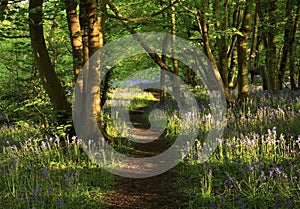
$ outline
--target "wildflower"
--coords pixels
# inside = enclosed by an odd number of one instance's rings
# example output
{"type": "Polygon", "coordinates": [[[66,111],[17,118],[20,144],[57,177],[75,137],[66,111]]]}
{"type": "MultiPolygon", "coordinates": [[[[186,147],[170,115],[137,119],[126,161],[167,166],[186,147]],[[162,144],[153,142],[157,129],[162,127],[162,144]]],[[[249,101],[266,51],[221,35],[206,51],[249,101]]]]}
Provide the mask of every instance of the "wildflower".
{"type": "Polygon", "coordinates": [[[17,158],[13,158],[12,161],[13,165],[16,166],[18,164],[19,160],[17,158]]]}
{"type": "Polygon", "coordinates": [[[64,203],[64,201],[60,199],[58,199],[57,202],[57,207],[62,207],[64,203]]]}
{"type": "Polygon", "coordinates": [[[215,203],[211,201],[209,204],[209,208],[216,208],[216,204],[215,203]]]}
{"type": "Polygon", "coordinates": [[[250,171],[256,170],[253,168],[255,167],[249,166],[251,165],[246,165],[246,169],[250,171]]]}
{"type": "Polygon", "coordinates": [[[41,147],[43,151],[47,150],[47,147],[45,142],[43,140],[41,143],[41,147]]]}
{"type": "Polygon", "coordinates": [[[38,185],[34,187],[33,194],[34,197],[37,197],[38,195],[39,186],[38,185]]]}
{"type": "Polygon", "coordinates": [[[297,141],[296,139],[296,143],[300,143],[300,136],[299,134],[297,141]]]}
{"type": "Polygon", "coordinates": [[[280,208],[280,202],[276,201],[274,205],[274,208],[276,209],[280,208]]]}
{"type": "Polygon", "coordinates": [[[265,182],[267,180],[266,176],[264,176],[259,178],[258,177],[258,182],[261,183],[265,182]]]}
{"type": "Polygon", "coordinates": [[[275,169],[276,174],[278,174],[278,175],[282,173],[283,167],[281,166],[277,167],[275,169]]]}
{"type": "Polygon", "coordinates": [[[48,175],[48,172],[46,168],[44,168],[42,172],[42,175],[45,179],[48,175]]]}
{"type": "Polygon", "coordinates": [[[269,170],[270,176],[274,176],[272,177],[274,178],[280,175],[281,173],[282,175],[283,167],[281,166],[277,167],[273,167],[269,170]]]}
{"type": "Polygon", "coordinates": [[[255,163],[253,167],[255,171],[259,166],[261,166],[265,164],[262,162],[258,162],[256,163],[255,163]]]}
{"type": "Polygon", "coordinates": [[[239,208],[244,208],[244,203],[241,199],[237,199],[236,203],[237,201],[237,204],[241,207],[239,208]]]}
{"type": "Polygon", "coordinates": [[[223,140],[222,138],[217,138],[218,143],[220,143],[221,144],[223,140]]]}
{"type": "Polygon", "coordinates": [[[227,184],[231,184],[232,182],[232,178],[230,176],[227,180],[226,179],[224,183],[227,184]]]}
{"type": "Polygon", "coordinates": [[[52,194],[53,191],[51,187],[49,185],[48,190],[48,194],[52,194]]]}

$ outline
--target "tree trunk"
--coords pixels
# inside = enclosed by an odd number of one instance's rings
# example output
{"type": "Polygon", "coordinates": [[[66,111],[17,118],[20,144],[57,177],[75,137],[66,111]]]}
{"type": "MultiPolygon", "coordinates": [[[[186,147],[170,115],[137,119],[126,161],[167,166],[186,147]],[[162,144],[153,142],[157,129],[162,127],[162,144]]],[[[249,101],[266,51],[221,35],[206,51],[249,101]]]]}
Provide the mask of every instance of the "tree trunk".
{"type": "MultiPolygon", "coordinates": [[[[294,47],[295,47],[293,43],[295,42],[296,35],[297,29],[298,31],[298,26],[300,14],[300,0],[298,0],[297,5],[296,14],[295,18],[293,22],[294,23],[293,28],[292,35],[291,39],[292,43],[290,54],[290,68],[289,66],[290,72],[290,79],[291,87],[292,89],[296,89],[295,72],[295,68],[296,56],[294,53],[294,47]]],[[[300,81],[299,79],[298,82],[298,88],[300,88],[300,81]]],[[[300,68],[299,70],[299,77],[300,75],[300,68]]],[[[298,78],[300,79],[300,77],[298,78]]]]}
{"type": "Polygon", "coordinates": [[[228,103],[234,103],[235,101],[230,92],[228,88],[225,88],[223,81],[217,66],[216,61],[211,51],[209,38],[208,31],[208,26],[204,16],[204,12],[208,7],[208,3],[206,0],[203,4],[202,2],[202,6],[198,11],[196,18],[200,34],[202,34],[203,44],[204,53],[205,53],[211,62],[213,67],[214,73],[216,77],[216,78],[220,83],[224,90],[225,95],[228,103]]]}
{"type": "Polygon", "coordinates": [[[258,43],[258,33],[259,17],[258,10],[258,6],[256,3],[255,10],[254,19],[254,23],[252,35],[252,41],[250,53],[249,60],[249,68],[250,70],[255,68],[255,63],[256,51],[258,43]]]}
{"type": "MultiPolygon", "coordinates": [[[[228,73],[228,77],[229,87],[233,89],[236,87],[237,82],[234,82],[235,75],[236,71],[237,59],[237,49],[236,45],[237,39],[237,35],[234,35],[232,38],[231,46],[227,55],[228,59],[230,58],[230,67],[228,73]]],[[[240,8],[238,4],[233,13],[233,16],[232,27],[237,28],[239,28],[238,27],[240,23],[240,8]]]]}
{"type": "Polygon", "coordinates": [[[68,25],[71,41],[73,60],[73,65],[74,81],[76,82],[78,76],[82,69],[84,63],[83,62],[83,50],[82,52],[83,46],[81,32],[80,24],[79,22],[79,18],[77,14],[77,8],[78,4],[76,0],[66,0],[65,2],[66,6],[66,10],[67,16],[68,25]]]}
{"type": "MultiPolygon", "coordinates": [[[[166,100],[167,92],[166,79],[166,75],[163,68],[161,68],[160,81],[160,103],[163,104],[166,100]]],[[[163,43],[162,53],[161,58],[162,62],[166,65],[166,61],[167,55],[166,57],[167,52],[168,42],[168,35],[166,35],[166,36],[163,43]]]]}
{"type": "MultiPolygon", "coordinates": [[[[80,5],[80,20],[81,28],[83,28],[83,32],[87,33],[87,35],[83,37],[83,60],[86,60],[84,76],[81,76],[78,83],[80,89],[84,89],[82,97],[84,98],[83,101],[87,101],[86,105],[91,105],[91,112],[83,113],[94,119],[99,123],[98,127],[100,130],[103,137],[112,144],[116,143],[111,136],[107,133],[105,129],[106,125],[106,121],[102,121],[100,118],[101,110],[101,96],[100,87],[101,79],[100,81],[102,67],[101,64],[101,57],[95,57],[91,59],[92,55],[104,45],[105,24],[106,14],[106,7],[107,1],[87,0],[83,0],[80,5]]],[[[85,127],[92,130],[85,130],[86,133],[92,133],[94,128],[93,123],[90,124],[92,125],[85,127]]]]}
{"type": "Polygon", "coordinates": [[[89,46],[88,29],[88,17],[86,4],[84,1],[80,1],[80,15],[79,19],[80,23],[82,38],[82,44],[83,50],[82,48],[83,58],[83,63],[84,65],[88,63],[87,62],[89,58],[89,46]]]}
{"type": "Polygon", "coordinates": [[[49,97],[54,110],[59,112],[63,117],[67,116],[71,111],[71,105],[67,101],[65,94],[64,89],[61,84],[52,65],[46,45],[44,35],[42,16],[43,13],[42,8],[43,1],[39,0],[29,0],[29,27],[31,40],[31,44],[33,53],[38,70],[40,75],[41,81],[49,97]]]}
{"type": "Polygon", "coordinates": [[[1,12],[2,14],[7,8],[7,7],[9,0],[1,0],[0,3],[0,20],[1,18],[1,14],[2,16],[1,12]]]}
{"type": "MultiPolygon", "coordinates": [[[[177,59],[176,60],[176,55],[174,50],[172,46],[172,57],[173,71],[176,76],[174,77],[173,90],[174,94],[177,95],[179,94],[180,90],[178,78],[177,76],[179,75],[179,63],[177,59]]],[[[172,27],[171,30],[172,38],[171,43],[172,45],[175,44],[176,40],[176,19],[175,8],[173,5],[171,8],[172,11],[171,16],[172,27]]],[[[171,0],[171,4],[175,3],[174,2],[174,0],[171,0]]]]}
{"type": "Polygon", "coordinates": [[[237,51],[236,43],[235,43],[232,49],[230,64],[230,66],[228,74],[228,82],[229,82],[228,86],[233,89],[235,89],[237,82],[235,82],[235,75],[237,63],[238,56],[237,51]]]}
{"type": "Polygon", "coordinates": [[[268,5],[269,25],[267,33],[267,49],[266,54],[267,66],[269,81],[269,85],[270,89],[274,91],[279,90],[278,69],[277,65],[276,46],[276,32],[277,24],[276,20],[277,20],[276,16],[277,9],[276,0],[269,0],[267,5],[268,5]]]}
{"type": "Polygon", "coordinates": [[[293,18],[291,14],[292,12],[292,0],[287,0],[286,5],[286,15],[287,21],[285,25],[284,40],[284,44],[283,48],[282,57],[279,70],[279,88],[283,90],[284,76],[289,59],[292,48],[292,44],[293,40],[290,38],[292,38],[293,28],[293,18]]]}
{"type": "Polygon", "coordinates": [[[249,97],[248,73],[247,56],[247,47],[249,36],[251,29],[251,12],[252,8],[253,0],[247,0],[246,2],[247,4],[244,13],[242,25],[241,30],[242,35],[238,36],[238,41],[237,45],[238,53],[238,96],[239,100],[242,100],[248,97],[249,97]]]}
{"type": "MultiPolygon", "coordinates": [[[[224,87],[228,92],[228,86],[229,88],[228,81],[228,63],[227,48],[228,50],[227,41],[227,37],[224,35],[218,35],[217,38],[217,44],[219,60],[218,68],[224,85],[224,87]]],[[[229,2],[230,1],[226,0],[223,6],[219,0],[214,0],[214,10],[216,17],[215,27],[219,34],[220,33],[225,34],[224,32],[228,26],[228,10],[229,2]]]]}

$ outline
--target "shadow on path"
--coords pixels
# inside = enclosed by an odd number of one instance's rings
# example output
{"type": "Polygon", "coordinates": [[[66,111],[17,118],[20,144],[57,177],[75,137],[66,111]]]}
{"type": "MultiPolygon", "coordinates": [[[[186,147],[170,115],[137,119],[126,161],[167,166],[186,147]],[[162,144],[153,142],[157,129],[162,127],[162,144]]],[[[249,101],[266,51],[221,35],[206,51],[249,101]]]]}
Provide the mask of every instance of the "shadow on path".
{"type": "MultiPolygon", "coordinates": [[[[158,176],[140,179],[126,178],[117,176],[116,180],[117,180],[113,193],[107,194],[104,198],[103,202],[104,204],[102,208],[107,209],[113,208],[114,209],[173,209],[184,208],[183,205],[186,201],[184,197],[180,195],[175,185],[177,177],[176,169],[172,169],[158,176]]],[[[161,153],[170,146],[167,141],[167,139],[163,133],[158,139],[153,141],[150,134],[145,132],[150,128],[150,124],[144,115],[151,109],[148,107],[144,107],[130,112],[130,118],[135,130],[134,138],[137,140],[150,140],[153,142],[145,143],[139,143],[135,151],[129,156],[136,157],[150,157],[161,153]]],[[[156,98],[157,94],[153,93],[156,98]]]]}

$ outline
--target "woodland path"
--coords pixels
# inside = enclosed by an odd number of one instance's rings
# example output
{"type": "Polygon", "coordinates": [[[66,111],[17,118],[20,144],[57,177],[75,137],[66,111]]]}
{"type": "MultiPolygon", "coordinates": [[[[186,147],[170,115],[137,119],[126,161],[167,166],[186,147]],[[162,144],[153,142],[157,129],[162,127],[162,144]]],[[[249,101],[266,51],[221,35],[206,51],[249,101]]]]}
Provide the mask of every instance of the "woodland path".
{"type": "MultiPolygon", "coordinates": [[[[186,199],[181,195],[175,185],[177,177],[178,176],[174,168],[167,172],[153,177],[145,178],[127,178],[116,176],[116,181],[117,181],[112,193],[106,194],[103,201],[104,205],[101,208],[108,209],[175,209],[184,208],[184,203],[186,203],[186,199]]],[[[138,145],[134,152],[130,156],[137,157],[148,157],[156,155],[162,152],[168,148],[167,140],[163,134],[157,140],[147,143],[138,143],[138,145]]],[[[144,134],[145,130],[149,129],[149,122],[145,119],[144,114],[149,111],[149,107],[144,107],[130,112],[130,119],[134,127],[137,134],[134,139],[147,140],[149,136],[144,134]]],[[[156,92],[150,92],[157,98],[160,97],[156,92]]]]}

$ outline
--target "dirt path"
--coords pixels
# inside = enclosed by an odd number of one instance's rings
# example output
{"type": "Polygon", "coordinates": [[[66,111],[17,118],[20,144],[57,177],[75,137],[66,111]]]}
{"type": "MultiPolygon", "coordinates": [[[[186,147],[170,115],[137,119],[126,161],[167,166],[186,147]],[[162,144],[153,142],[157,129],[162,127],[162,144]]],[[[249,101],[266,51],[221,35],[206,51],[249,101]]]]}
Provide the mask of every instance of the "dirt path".
{"type": "MultiPolygon", "coordinates": [[[[174,169],[157,176],[142,179],[126,178],[118,176],[116,185],[114,189],[114,192],[106,195],[103,202],[104,204],[102,208],[107,209],[175,209],[184,208],[183,206],[186,201],[184,197],[182,197],[175,186],[177,176],[176,172],[174,169]]],[[[156,155],[162,152],[168,148],[167,140],[163,134],[156,140],[149,143],[140,143],[132,156],[137,157],[148,157],[156,155]]],[[[130,112],[130,118],[136,132],[135,139],[142,140],[149,140],[149,133],[145,136],[145,130],[149,129],[149,123],[143,116],[146,111],[148,111],[149,107],[144,107],[130,112]]],[[[159,95],[155,94],[153,95],[157,97],[159,95]]]]}

